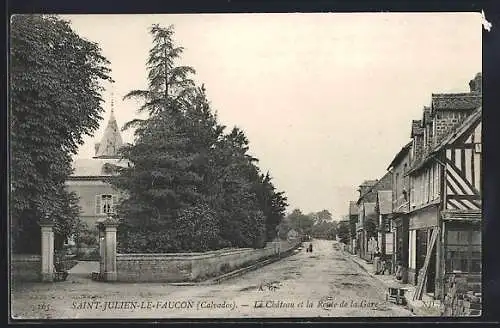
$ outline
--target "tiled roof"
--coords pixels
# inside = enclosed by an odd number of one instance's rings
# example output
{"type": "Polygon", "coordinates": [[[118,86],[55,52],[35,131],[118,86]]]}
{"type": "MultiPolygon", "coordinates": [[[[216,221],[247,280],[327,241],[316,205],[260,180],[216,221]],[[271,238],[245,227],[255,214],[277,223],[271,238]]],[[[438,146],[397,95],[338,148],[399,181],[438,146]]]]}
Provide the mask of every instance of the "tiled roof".
{"type": "Polygon", "coordinates": [[[373,186],[378,182],[377,178],[376,180],[366,180],[359,186],[373,186]]]}
{"type": "Polygon", "coordinates": [[[388,214],[392,213],[392,191],[390,190],[381,190],[383,191],[378,191],[378,197],[377,195],[378,202],[378,206],[380,214],[388,214]]]}
{"type": "Polygon", "coordinates": [[[448,109],[459,110],[469,110],[474,109],[481,105],[482,98],[481,94],[473,93],[444,93],[440,94],[432,94],[432,110],[444,110],[448,109]]]}
{"type": "Polygon", "coordinates": [[[360,196],[358,199],[357,204],[360,204],[361,200],[368,194],[382,181],[383,181],[386,176],[392,174],[391,172],[386,172],[382,178],[380,179],[374,180],[367,180],[362,184],[370,187],[362,194],[360,196]],[[364,184],[368,181],[370,182],[371,183],[369,184],[364,184]],[[375,183],[371,184],[373,182],[375,183]]]}
{"type": "Polygon", "coordinates": [[[102,169],[106,164],[110,164],[125,167],[128,165],[125,160],[115,159],[86,158],[81,158],[73,161],[72,165],[74,170],[70,177],[91,176],[111,176],[111,174],[102,169]]]}
{"type": "Polygon", "coordinates": [[[427,156],[420,161],[414,164],[411,170],[406,174],[409,174],[420,168],[432,158],[435,153],[440,151],[443,147],[454,142],[458,138],[474,123],[481,119],[482,115],[482,106],[475,109],[472,114],[467,117],[464,121],[455,128],[450,131],[429,153],[427,156]]]}

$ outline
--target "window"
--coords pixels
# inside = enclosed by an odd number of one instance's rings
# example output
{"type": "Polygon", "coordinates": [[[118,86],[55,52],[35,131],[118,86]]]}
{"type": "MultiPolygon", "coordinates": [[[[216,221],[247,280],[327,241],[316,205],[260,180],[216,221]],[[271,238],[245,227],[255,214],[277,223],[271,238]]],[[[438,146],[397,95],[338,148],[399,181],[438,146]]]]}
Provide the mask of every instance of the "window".
{"type": "Polygon", "coordinates": [[[403,169],[403,190],[406,190],[408,188],[409,182],[409,176],[407,174],[408,167],[407,163],[405,163],[403,169]]]}
{"type": "Polygon", "coordinates": [[[409,233],[409,268],[415,269],[416,267],[416,230],[410,230],[409,233]]]}
{"type": "Polygon", "coordinates": [[[115,208],[118,202],[117,197],[117,195],[106,194],[102,194],[100,195],[96,195],[96,199],[95,208],[96,215],[105,215],[109,213],[115,213],[115,208]]]}
{"type": "Polygon", "coordinates": [[[430,193],[431,195],[431,180],[432,182],[431,173],[431,168],[428,168],[426,172],[426,201],[427,203],[430,202],[431,198],[430,193]]]}
{"type": "Polygon", "coordinates": [[[409,160],[413,161],[415,158],[416,143],[415,136],[412,141],[411,155],[411,159],[409,160]]]}
{"type": "Polygon", "coordinates": [[[398,205],[399,203],[399,196],[398,189],[399,179],[400,181],[399,177],[399,173],[396,173],[395,178],[395,188],[394,193],[396,197],[397,203],[398,205]]]}
{"type": "Polygon", "coordinates": [[[434,199],[437,199],[440,195],[440,171],[441,173],[439,164],[435,164],[434,171],[434,199]]]}
{"type": "Polygon", "coordinates": [[[436,135],[436,119],[433,119],[432,124],[432,132],[433,138],[435,141],[436,135]]]}
{"type": "Polygon", "coordinates": [[[450,230],[447,232],[446,245],[446,271],[449,272],[476,273],[481,273],[481,231],[477,230],[457,230],[450,230]]]}
{"type": "Polygon", "coordinates": [[[415,190],[414,186],[415,182],[415,178],[412,177],[410,180],[410,202],[412,206],[415,204],[415,190]]]}

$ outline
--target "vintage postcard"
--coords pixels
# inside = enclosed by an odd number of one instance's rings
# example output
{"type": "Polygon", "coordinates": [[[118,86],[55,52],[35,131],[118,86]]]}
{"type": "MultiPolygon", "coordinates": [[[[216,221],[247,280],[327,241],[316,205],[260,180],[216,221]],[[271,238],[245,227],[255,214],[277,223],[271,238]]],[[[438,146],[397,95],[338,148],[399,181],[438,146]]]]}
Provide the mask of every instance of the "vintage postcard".
{"type": "Polygon", "coordinates": [[[15,15],[11,17],[9,62],[10,180],[10,319],[111,319],[387,317],[472,317],[481,315],[482,127],[482,14],[464,13],[340,13],[93,15],[15,15]]]}

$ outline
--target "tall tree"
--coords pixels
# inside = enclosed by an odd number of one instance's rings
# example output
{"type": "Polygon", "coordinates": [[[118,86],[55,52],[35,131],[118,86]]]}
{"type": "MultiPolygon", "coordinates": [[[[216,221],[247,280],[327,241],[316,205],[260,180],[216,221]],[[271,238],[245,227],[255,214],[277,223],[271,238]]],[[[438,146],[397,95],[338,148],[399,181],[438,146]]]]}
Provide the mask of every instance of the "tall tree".
{"type": "Polygon", "coordinates": [[[305,234],[310,235],[311,233],[312,228],[314,224],[314,219],[308,215],[301,213],[303,212],[299,209],[295,209],[287,216],[290,221],[292,228],[297,230],[305,234]]]}
{"type": "Polygon", "coordinates": [[[350,238],[350,234],[349,221],[345,220],[341,221],[340,221],[337,228],[337,233],[340,240],[340,242],[341,242],[345,244],[349,244],[350,238]]]}
{"type": "Polygon", "coordinates": [[[99,46],[78,36],[71,28],[69,23],[55,16],[43,15],[14,15],[11,20],[10,77],[10,133],[11,201],[10,205],[12,234],[14,243],[22,234],[23,243],[15,243],[14,250],[21,252],[39,252],[39,228],[36,222],[41,218],[47,216],[55,220],[57,242],[69,235],[76,224],[78,213],[76,198],[65,191],[64,184],[66,179],[71,172],[71,154],[75,154],[82,143],[84,135],[91,135],[98,127],[103,109],[101,105],[101,81],[106,80],[110,81],[108,62],[101,54],[99,46]]]}
{"type": "Polygon", "coordinates": [[[325,209],[321,211],[316,213],[318,220],[325,221],[332,221],[332,214],[327,210],[325,209]]]}
{"type": "Polygon", "coordinates": [[[147,65],[149,82],[148,89],[131,91],[124,98],[142,98],[143,102],[138,110],[148,112],[148,119],[130,121],[124,128],[135,126],[135,143],[122,149],[123,156],[133,164],[127,168],[118,168],[119,176],[111,182],[128,193],[128,200],[119,206],[119,211],[124,219],[124,225],[119,234],[119,248],[128,252],[155,252],[200,251],[225,247],[262,247],[267,239],[266,227],[274,228],[284,210],[285,200],[283,193],[275,193],[269,178],[265,179],[260,175],[256,159],[248,154],[248,140],[243,131],[235,127],[225,134],[225,127],[219,124],[207,99],[204,86],[195,87],[190,75],[196,73],[190,66],[175,66],[175,60],[180,56],[183,48],[174,46],[172,25],[166,29],[154,24],[150,31],[153,37],[153,44],[147,65]]]}
{"type": "Polygon", "coordinates": [[[122,149],[123,156],[132,163],[131,167],[119,169],[119,177],[111,182],[128,193],[128,199],[118,208],[124,219],[124,226],[119,235],[119,247],[130,252],[147,252],[200,251],[219,247],[220,241],[219,234],[220,220],[213,209],[207,188],[207,181],[210,177],[210,160],[216,144],[222,137],[223,127],[217,125],[216,116],[210,110],[204,87],[196,89],[190,75],[196,71],[188,66],[176,66],[175,61],[182,55],[183,48],[174,46],[173,38],[173,26],[165,28],[153,24],[151,31],[153,43],[147,64],[149,85],[147,90],[135,90],[128,93],[125,98],[142,98],[143,102],[139,110],[148,112],[148,118],[144,120],[134,120],[126,124],[124,128],[135,127],[135,143],[122,149]]]}
{"type": "Polygon", "coordinates": [[[284,192],[278,192],[272,182],[272,180],[269,172],[259,175],[257,171],[254,177],[254,189],[258,199],[260,206],[264,213],[266,225],[266,238],[268,241],[274,239],[277,234],[277,227],[285,216],[286,207],[288,206],[287,199],[284,195],[284,192]]]}
{"type": "MultiPolygon", "coordinates": [[[[174,30],[174,26],[171,25],[165,28],[155,24],[149,29],[153,39],[153,45],[149,52],[149,56],[147,61],[148,79],[148,89],[138,90],[132,90],[124,96],[124,99],[136,99],[143,102],[137,112],[146,112],[152,116],[168,110],[178,112],[186,109],[189,99],[193,99],[193,93],[195,90],[194,81],[189,77],[195,73],[195,69],[189,66],[177,66],[176,62],[183,53],[184,48],[175,45],[173,40],[174,30]]],[[[145,125],[147,120],[135,119],[124,124],[123,130],[134,127],[139,129],[138,134],[145,125]]]]}

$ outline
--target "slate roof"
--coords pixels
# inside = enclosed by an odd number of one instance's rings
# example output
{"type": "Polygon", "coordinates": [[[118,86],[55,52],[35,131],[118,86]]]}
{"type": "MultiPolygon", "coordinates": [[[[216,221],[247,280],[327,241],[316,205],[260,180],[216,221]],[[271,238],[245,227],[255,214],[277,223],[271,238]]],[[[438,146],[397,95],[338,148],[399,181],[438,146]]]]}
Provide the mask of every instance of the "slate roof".
{"type": "Polygon", "coordinates": [[[113,157],[118,155],[118,151],[123,145],[123,141],[115,118],[113,109],[112,108],[110,118],[104,132],[100,143],[96,144],[96,157],[113,157]]]}
{"type": "Polygon", "coordinates": [[[74,160],[72,164],[74,170],[70,177],[81,177],[83,176],[88,177],[109,176],[113,175],[105,171],[103,168],[105,164],[111,164],[124,167],[127,167],[128,163],[125,160],[105,158],[80,158],[74,160]]]}
{"type": "Polygon", "coordinates": [[[361,200],[375,188],[380,182],[384,180],[384,178],[393,173],[388,171],[384,175],[381,179],[373,180],[367,180],[362,184],[365,185],[366,181],[374,182],[374,183],[369,185],[370,187],[362,194],[360,196],[357,201],[357,204],[360,204],[361,200]]]}
{"type": "Polygon", "coordinates": [[[482,98],[481,94],[475,93],[443,93],[439,94],[432,94],[432,111],[447,110],[451,109],[454,110],[471,110],[481,106],[482,98]]]}

